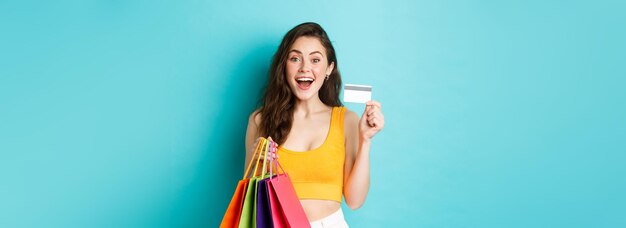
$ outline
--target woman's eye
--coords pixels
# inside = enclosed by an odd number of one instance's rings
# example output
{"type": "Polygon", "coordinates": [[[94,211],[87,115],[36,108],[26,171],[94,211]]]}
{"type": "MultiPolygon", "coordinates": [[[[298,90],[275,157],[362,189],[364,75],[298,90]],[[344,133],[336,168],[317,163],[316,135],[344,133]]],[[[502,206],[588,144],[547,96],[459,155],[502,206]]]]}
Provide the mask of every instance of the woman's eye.
{"type": "Polygon", "coordinates": [[[291,57],[290,60],[290,61],[295,62],[299,61],[299,58],[295,57],[291,57]]]}
{"type": "Polygon", "coordinates": [[[320,61],[320,59],[313,59],[313,61],[312,59],[313,63],[319,63],[320,61]]]}

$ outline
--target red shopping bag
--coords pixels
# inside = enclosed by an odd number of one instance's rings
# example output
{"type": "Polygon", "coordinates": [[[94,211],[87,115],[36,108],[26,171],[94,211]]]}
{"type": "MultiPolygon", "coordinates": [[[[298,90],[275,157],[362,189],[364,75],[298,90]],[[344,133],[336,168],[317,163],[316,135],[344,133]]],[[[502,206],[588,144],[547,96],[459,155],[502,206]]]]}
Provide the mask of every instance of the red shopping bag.
{"type": "Polygon", "coordinates": [[[270,175],[270,179],[267,181],[269,200],[270,198],[270,209],[272,213],[273,228],[292,227],[310,227],[310,224],[303,209],[288,175],[277,160],[274,160],[274,164],[284,172],[282,173],[277,172],[275,178],[270,175]]]}

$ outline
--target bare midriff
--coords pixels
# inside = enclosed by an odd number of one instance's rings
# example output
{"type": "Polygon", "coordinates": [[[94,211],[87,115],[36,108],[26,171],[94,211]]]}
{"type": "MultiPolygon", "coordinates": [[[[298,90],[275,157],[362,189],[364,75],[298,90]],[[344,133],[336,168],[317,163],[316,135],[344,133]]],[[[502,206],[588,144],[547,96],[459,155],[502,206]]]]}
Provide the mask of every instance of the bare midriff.
{"type": "Polygon", "coordinates": [[[304,200],[300,200],[301,203],[308,219],[311,222],[321,219],[330,215],[340,209],[341,206],[339,202],[328,200],[306,199],[302,199],[304,200]]]}

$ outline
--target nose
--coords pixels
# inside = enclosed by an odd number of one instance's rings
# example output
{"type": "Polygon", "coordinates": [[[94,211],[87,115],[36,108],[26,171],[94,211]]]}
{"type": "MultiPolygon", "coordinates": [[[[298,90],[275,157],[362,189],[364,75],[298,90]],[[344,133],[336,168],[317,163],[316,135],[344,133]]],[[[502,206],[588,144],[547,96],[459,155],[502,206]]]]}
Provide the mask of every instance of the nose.
{"type": "Polygon", "coordinates": [[[305,73],[310,71],[310,67],[308,61],[302,61],[302,62],[298,71],[302,73],[305,73]]]}

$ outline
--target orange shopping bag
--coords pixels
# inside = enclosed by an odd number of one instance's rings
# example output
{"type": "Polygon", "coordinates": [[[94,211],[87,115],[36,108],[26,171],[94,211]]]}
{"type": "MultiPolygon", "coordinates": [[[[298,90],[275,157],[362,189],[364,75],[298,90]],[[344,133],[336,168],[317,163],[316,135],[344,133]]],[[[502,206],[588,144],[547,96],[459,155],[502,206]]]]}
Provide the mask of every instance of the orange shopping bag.
{"type": "Polygon", "coordinates": [[[251,166],[255,157],[257,157],[257,166],[255,166],[255,174],[261,156],[260,156],[263,146],[261,145],[267,143],[266,140],[261,140],[257,145],[255,152],[246,170],[242,179],[238,183],[234,194],[228,207],[219,228],[227,228],[238,227],[240,219],[242,213],[242,209],[248,186],[250,179],[248,176],[251,166]]]}

